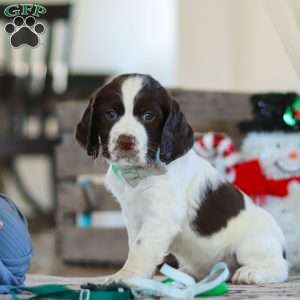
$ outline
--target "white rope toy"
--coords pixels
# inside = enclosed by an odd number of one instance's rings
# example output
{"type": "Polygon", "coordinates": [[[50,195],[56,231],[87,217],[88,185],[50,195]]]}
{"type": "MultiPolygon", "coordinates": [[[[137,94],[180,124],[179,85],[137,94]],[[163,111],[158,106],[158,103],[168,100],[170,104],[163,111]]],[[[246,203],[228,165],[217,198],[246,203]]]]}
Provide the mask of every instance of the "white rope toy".
{"type": "Polygon", "coordinates": [[[196,295],[204,293],[216,287],[227,280],[230,275],[229,269],[225,263],[219,261],[212,269],[208,276],[199,282],[197,284],[194,278],[188,275],[165,264],[161,267],[160,272],[166,276],[174,280],[174,283],[170,284],[165,284],[156,280],[137,277],[124,280],[124,282],[130,286],[135,297],[139,298],[148,297],[165,297],[173,299],[177,299],[192,300],[196,295]]]}

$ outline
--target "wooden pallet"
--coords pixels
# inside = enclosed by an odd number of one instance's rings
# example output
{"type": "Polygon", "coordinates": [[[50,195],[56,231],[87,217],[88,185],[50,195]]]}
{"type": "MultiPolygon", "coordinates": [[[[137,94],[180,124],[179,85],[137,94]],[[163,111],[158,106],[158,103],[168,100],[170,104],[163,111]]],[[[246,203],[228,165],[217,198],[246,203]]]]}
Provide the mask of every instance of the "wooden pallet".
{"type": "MultiPolygon", "coordinates": [[[[95,263],[106,263],[123,264],[128,250],[126,229],[81,229],[75,227],[75,217],[77,213],[85,211],[88,207],[84,200],[82,193],[75,179],[78,175],[87,174],[96,174],[103,175],[108,167],[101,158],[94,161],[86,155],[74,139],[74,129],[87,105],[87,100],[82,101],[70,101],[59,104],[57,108],[62,136],[62,143],[56,148],[57,168],[57,177],[59,184],[57,221],[58,223],[57,240],[59,256],[66,262],[95,263]]],[[[242,138],[235,124],[240,120],[251,118],[249,94],[231,93],[201,92],[178,89],[174,89],[170,91],[178,100],[190,123],[195,131],[227,131],[233,138],[237,144],[242,138]]],[[[119,210],[118,206],[113,200],[111,195],[105,191],[104,187],[99,187],[96,191],[98,200],[95,209],[104,210],[119,210]]]]}

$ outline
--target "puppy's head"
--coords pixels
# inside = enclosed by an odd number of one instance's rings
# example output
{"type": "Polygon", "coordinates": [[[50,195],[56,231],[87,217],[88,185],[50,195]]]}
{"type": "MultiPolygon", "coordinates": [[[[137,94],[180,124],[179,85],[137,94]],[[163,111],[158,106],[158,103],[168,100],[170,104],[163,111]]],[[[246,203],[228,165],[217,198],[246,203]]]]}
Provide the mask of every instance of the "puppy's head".
{"type": "Polygon", "coordinates": [[[97,158],[101,145],[103,156],[111,162],[117,163],[120,165],[137,165],[142,166],[155,160],[159,157],[162,162],[169,163],[174,160],[183,155],[193,146],[193,133],[191,128],[180,109],[178,103],[168,95],[167,91],[154,79],[148,75],[134,74],[126,74],[116,77],[93,94],[87,107],[76,129],[76,138],[81,145],[86,149],[88,155],[97,158]]]}

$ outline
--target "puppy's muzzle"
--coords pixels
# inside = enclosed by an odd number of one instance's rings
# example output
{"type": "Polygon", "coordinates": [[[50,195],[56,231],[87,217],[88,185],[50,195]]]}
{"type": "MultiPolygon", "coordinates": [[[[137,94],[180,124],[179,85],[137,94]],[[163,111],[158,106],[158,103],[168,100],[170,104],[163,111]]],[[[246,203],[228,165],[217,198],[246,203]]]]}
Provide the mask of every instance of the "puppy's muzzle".
{"type": "Polygon", "coordinates": [[[132,135],[128,135],[122,134],[122,136],[121,134],[117,140],[117,146],[118,150],[123,151],[134,151],[136,146],[136,140],[134,136],[132,135]]]}

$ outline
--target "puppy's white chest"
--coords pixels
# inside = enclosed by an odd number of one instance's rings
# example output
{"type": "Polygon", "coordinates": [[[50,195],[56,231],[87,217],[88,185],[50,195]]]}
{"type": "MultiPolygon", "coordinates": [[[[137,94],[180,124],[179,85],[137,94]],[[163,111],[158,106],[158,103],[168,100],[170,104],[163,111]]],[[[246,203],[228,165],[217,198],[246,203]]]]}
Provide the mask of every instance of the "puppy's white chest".
{"type": "Polygon", "coordinates": [[[128,191],[124,193],[125,197],[121,199],[121,206],[126,216],[126,218],[135,219],[142,219],[149,211],[149,201],[147,201],[146,197],[141,193],[129,191],[128,191]]]}
{"type": "Polygon", "coordinates": [[[113,194],[121,206],[123,215],[126,223],[139,224],[135,226],[140,226],[143,218],[147,213],[150,204],[147,200],[145,196],[145,189],[147,189],[147,186],[143,186],[143,188],[133,188],[124,181],[123,178],[117,177],[114,173],[109,170],[106,177],[106,186],[113,194]]]}
{"type": "Polygon", "coordinates": [[[151,203],[143,194],[136,191],[128,191],[124,193],[124,197],[122,197],[121,202],[122,212],[127,228],[129,240],[130,245],[135,241],[145,221],[145,219],[151,215],[151,203]]]}

